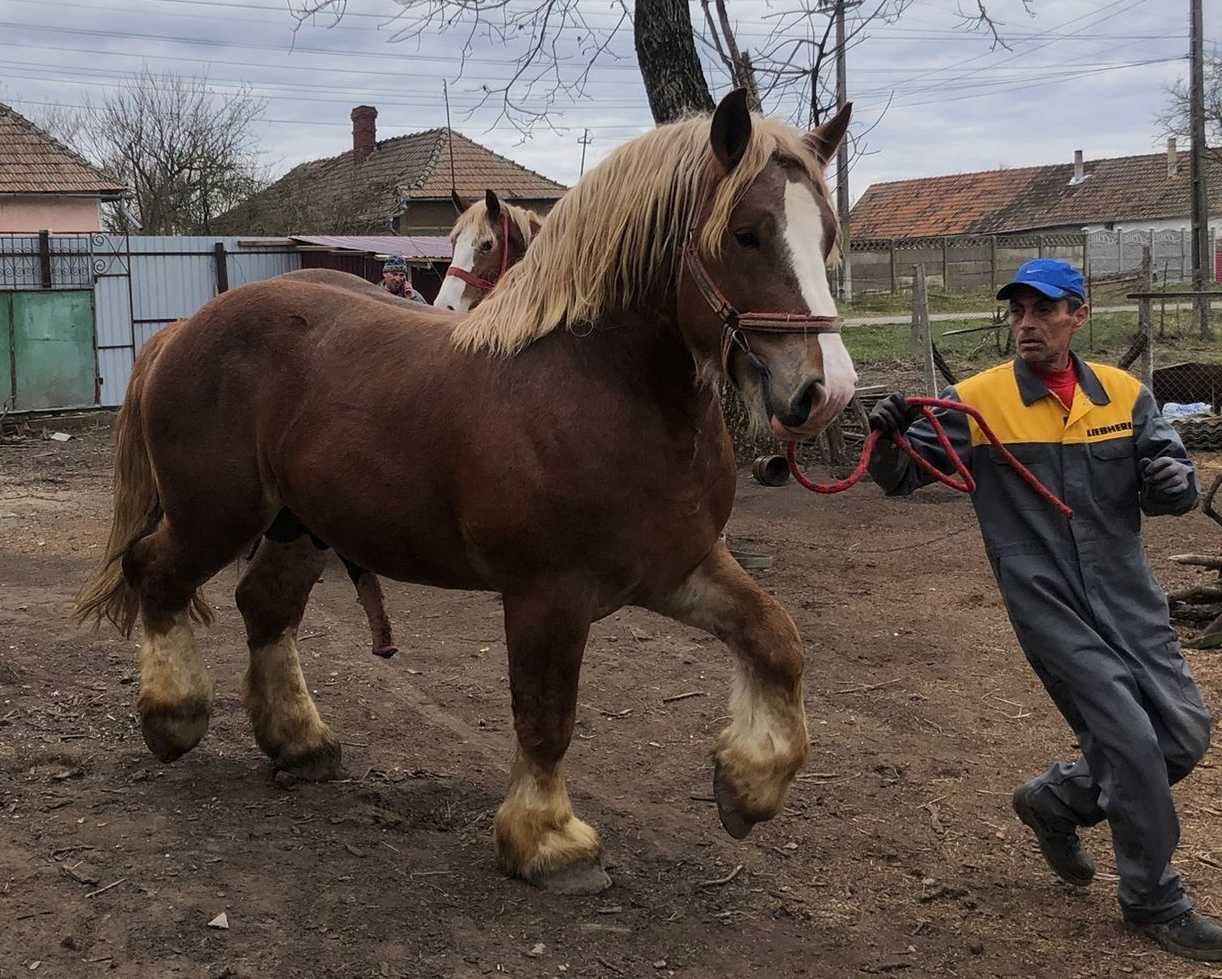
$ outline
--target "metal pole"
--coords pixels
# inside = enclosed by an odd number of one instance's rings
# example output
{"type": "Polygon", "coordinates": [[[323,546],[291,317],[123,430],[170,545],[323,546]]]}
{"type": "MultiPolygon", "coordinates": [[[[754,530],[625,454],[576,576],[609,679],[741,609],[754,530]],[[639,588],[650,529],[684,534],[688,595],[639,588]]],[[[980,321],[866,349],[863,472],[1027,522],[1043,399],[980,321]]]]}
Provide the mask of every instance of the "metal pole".
{"type": "Polygon", "coordinates": [[[588,128],[583,130],[583,137],[578,140],[582,148],[581,163],[579,173],[579,178],[584,175],[584,167],[586,159],[586,148],[590,143],[589,132],[588,128]]]}
{"type": "Polygon", "coordinates": [[[457,193],[456,182],[454,157],[453,152],[452,132],[450,114],[450,108],[448,98],[448,84],[443,77],[443,93],[446,111],[447,127],[447,140],[451,173],[451,185],[452,193],[457,193]]]}
{"type": "MultiPolygon", "coordinates": [[[[1203,47],[1203,23],[1202,0],[1190,0],[1191,26],[1191,61],[1190,84],[1192,216],[1192,241],[1193,285],[1194,291],[1203,292],[1207,284],[1206,267],[1209,239],[1209,220],[1206,188],[1203,47]]],[[[1210,305],[1208,296],[1198,296],[1196,306],[1199,334],[1202,339],[1212,339],[1213,331],[1210,322],[1210,305]]]]}
{"type": "MultiPolygon", "coordinates": [[[[837,205],[841,234],[840,242],[841,260],[839,268],[839,295],[842,300],[850,300],[852,291],[849,228],[849,153],[847,133],[837,151],[837,205]]],[[[835,12],[837,92],[837,110],[842,110],[847,102],[847,71],[845,17],[846,0],[838,0],[835,12]]]]}

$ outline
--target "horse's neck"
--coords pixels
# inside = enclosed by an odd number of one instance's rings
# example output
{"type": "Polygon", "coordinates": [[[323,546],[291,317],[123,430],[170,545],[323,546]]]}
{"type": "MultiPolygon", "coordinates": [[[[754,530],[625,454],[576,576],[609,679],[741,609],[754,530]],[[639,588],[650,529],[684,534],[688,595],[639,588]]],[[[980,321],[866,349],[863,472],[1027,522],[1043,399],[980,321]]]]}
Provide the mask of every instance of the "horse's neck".
{"type": "Polygon", "coordinates": [[[655,315],[622,311],[605,316],[599,324],[588,329],[579,328],[557,331],[556,336],[577,373],[596,375],[602,380],[621,386],[636,399],[643,394],[674,422],[678,416],[690,416],[699,428],[710,399],[717,396],[715,388],[702,378],[691,353],[673,320],[655,315]]]}

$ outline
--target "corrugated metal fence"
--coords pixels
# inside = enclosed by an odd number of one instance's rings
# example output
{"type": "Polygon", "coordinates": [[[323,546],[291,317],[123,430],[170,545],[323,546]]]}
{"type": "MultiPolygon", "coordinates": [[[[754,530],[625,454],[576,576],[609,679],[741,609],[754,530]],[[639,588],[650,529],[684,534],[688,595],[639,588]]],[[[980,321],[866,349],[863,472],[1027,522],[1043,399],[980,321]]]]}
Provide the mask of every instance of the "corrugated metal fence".
{"type": "Polygon", "coordinates": [[[92,403],[113,407],[121,404],[136,354],[149,337],[168,324],[188,316],[221,291],[302,267],[299,252],[284,246],[241,246],[237,237],[134,237],[96,233],[57,235],[44,233],[0,235],[0,301],[0,310],[6,311],[0,322],[0,401],[17,410],[78,407],[92,403]],[[86,370],[84,379],[77,378],[67,396],[63,380],[27,351],[48,351],[58,343],[57,361],[70,354],[86,370]],[[85,302],[87,323],[80,324],[80,299],[91,292],[92,303],[85,302]],[[63,293],[62,301],[46,301],[54,293],[63,293]]]}
{"type": "Polygon", "coordinates": [[[285,247],[240,247],[237,238],[96,235],[94,239],[94,254],[97,343],[101,405],[114,406],[121,403],[136,353],[147,339],[169,323],[190,315],[220,291],[300,268],[300,254],[285,247]]]}

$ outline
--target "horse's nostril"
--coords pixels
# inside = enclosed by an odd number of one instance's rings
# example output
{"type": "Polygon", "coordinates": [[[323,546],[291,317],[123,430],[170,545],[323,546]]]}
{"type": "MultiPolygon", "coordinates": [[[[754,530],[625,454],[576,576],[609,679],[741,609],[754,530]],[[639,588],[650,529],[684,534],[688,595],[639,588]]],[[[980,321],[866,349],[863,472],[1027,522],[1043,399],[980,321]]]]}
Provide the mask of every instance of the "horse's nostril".
{"type": "Polygon", "coordinates": [[[447,304],[445,308],[450,311],[454,311],[456,307],[451,304],[447,304]]]}
{"type": "Polygon", "coordinates": [[[779,420],[787,427],[798,427],[805,423],[809,417],[815,404],[822,397],[822,385],[819,380],[813,379],[803,385],[791,399],[785,411],[779,416],[779,420]]]}

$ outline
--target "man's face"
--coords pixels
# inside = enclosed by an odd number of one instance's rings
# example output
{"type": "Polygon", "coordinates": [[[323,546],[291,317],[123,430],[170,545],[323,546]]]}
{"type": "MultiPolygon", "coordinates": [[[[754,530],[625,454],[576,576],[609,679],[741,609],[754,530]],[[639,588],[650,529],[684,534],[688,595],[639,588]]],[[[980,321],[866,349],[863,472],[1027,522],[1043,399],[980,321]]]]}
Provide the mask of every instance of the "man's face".
{"type": "Polygon", "coordinates": [[[400,294],[404,289],[406,281],[406,275],[401,271],[383,271],[383,282],[389,290],[400,294]]]}
{"type": "Polygon", "coordinates": [[[1018,355],[1030,366],[1045,370],[1059,370],[1067,367],[1071,338],[1085,322],[1088,315],[1088,307],[1084,304],[1070,313],[1068,299],[1054,300],[1029,287],[1020,287],[1009,299],[1009,322],[1018,355]]]}

